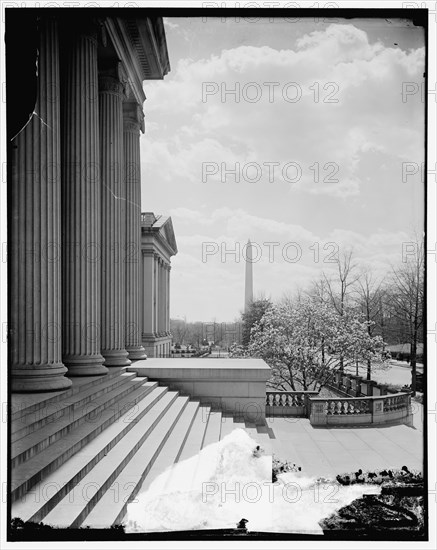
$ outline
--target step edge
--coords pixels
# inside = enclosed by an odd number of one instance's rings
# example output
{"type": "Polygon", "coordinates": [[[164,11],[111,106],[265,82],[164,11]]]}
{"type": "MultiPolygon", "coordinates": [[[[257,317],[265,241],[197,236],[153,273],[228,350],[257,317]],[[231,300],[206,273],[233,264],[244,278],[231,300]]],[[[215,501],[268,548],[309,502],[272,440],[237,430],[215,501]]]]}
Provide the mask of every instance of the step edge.
{"type": "MultiPolygon", "coordinates": [[[[125,516],[127,505],[134,499],[151,468],[155,462],[164,445],[170,436],[179,418],[189,401],[188,397],[176,417],[166,431],[163,438],[162,438],[146,466],[139,477],[134,488],[130,492],[126,502],[124,502],[114,521],[112,521],[111,525],[115,524],[125,516]]],[[[92,511],[78,524],[81,526],[87,526],[86,520],[92,511]]],[[[177,396],[183,399],[187,396],[177,396]]],[[[97,502],[93,509],[97,506],[97,502]]]]}
{"type": "MultiPolygon", "coordinates": [[[[69,454],[69,452],[76,447],[85,439],[93,435],[93,437],[98,435],[112,422],[113,422],[119,418],[116,414],[107,418],[92,431],[73,444],[73,446],[63,452],[58,458],[63,459],[61,463],[62,464],[67,460],[73,456],[77,452],[86,444],[80,446],[73,452],[69,454]],[[62,458],[67,454],[70,455],[66,458],[62,458]]],[[[14,502],[24,494],[16,495],[17,490],[25,484],[29,483],[29,479],[33,479],[36,475],[35,473],[33,476],[16,487],[10,491],[11,502],[14,502]]],[[[40,479],[38,479],[28,487],[25,491],[26,494],[40,479]]],[[[44,466],[44,470],[48,469],[54,461],[44,466]]],[[[141,393],[136,400],[132,403],[136,404],[141,398],[141,393]]],[[[48,472],[44,472],[46,475],[54,470],[49,470],[48,472]]],[[[120,412],[120,417],[122,414],[120,412]]]]}
{"type": "MultiPolygon", "coordinates": [[[[135,382],[131,381],[132,385],[125,384],[106,393],[102,394],[102,398],[105,396],[110,398],[104,400],[103,403],[97,404],[93,409],[70,421],[68,419],[66,424],[56,427],[57,429],[29,447],[21,451],[17,454],[13,455],[14,449],[14,445],[25,438],[20,438],[11,445],[11,467],[14,468],[18,466],[26,460],[27,457],[21,458],[35,448],[43,444],[45,445],[35,453],[28,458],[35,456],[52,444],[62,438],[66,434],[61,434],[71,426],[72,431],[87,421],[87,417],[100,412],[108,406],[112,405],[138,389],[145,383],[143,382],[135,382]],[[119,393],[114,390],[121,389],[119,393]],[[109,397],[112,392],[113,396],[109,397]]],[[[46,426],[42,426],[35,433],[46,426]]]]}

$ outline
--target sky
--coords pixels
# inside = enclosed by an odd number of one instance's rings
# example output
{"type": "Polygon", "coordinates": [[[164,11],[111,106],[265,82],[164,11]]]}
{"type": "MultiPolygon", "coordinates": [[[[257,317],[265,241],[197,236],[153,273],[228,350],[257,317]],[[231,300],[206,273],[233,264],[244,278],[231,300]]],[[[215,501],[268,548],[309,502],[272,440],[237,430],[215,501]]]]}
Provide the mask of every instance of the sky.
{"type": "Polygon", "coordinates": [[[171,216],[179,253],[172,259],[171,284],[171,317],[197,321],[232,321],[239,317],[244,305],[244,278],[245,244],[249,238],[255,244],[254,293],[276,300],[310,284],[323,271],[333,273],[335,255],[351,248],[359,265],[381,277],[402,259],[402,250],[424,227],[424,187],[421,168],[424,160],[424,106],[421,89],[425,64],[424,31],[406,20],[339,19],[259,20],[183,18],[164,19],[171,70],[163,81],[147,81],[143,84],[147,99],[144,105],[146,131],[140,140],[142,169],[142,211],[171,216]]]}

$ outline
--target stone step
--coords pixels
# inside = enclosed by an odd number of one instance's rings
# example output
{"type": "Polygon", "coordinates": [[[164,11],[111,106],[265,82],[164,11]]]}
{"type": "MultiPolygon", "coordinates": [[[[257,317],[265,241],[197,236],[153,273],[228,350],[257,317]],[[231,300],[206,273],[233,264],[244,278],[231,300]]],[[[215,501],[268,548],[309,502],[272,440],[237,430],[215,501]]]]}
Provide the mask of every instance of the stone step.
{"type": "Polygon", "coordinates": [[[233,429],[245,429],[246,427],[244,422],[242,421],[238,421],[234,419],[233,424],[233,429]]]}
{"type": "Polygon", "coordinates": [[[233,418],[228,416],[229,417],[222,417],[220,440],[221,440],[235,429],[233,418]]]}
{"type": "Polygon", "coordinates": [[[29,491],[33,486],[75,454],[104,430],[135,405],[151,390],[146,383],[122,398],[113,409],[104,410],[96,422],[86,422],[80,425],[65,437],[57,441],[25,462],[13,469],[11,477],[11,502],[15,501],[29,491]]]}
{"type": "Polygon", "coordinates": [[[198,454],[201,448],[210,412],[210,407],[201,405],[198,410],[191,427],[185,442],[175,462],[180,462],[198,454]]]}
{"type": "Polygon", "coordinates": [[[11,431],[11,441],[12,443],[34,432],[43,426],[50,423],[58,422],[64,418],[77,416],[76,410],[103,395],[135,378],[135,373],[124,372],[118,376],[114,376],[105,380],[100,384],[92,386],[63,400],[53,403],[49,403],[44,407],[21,417],[21,418],[12,422],[11,431]]]}
{"type": "Polygon", "coordinates": [[[209,415],[207,426],[206,426],[204,438],[202,442],[202,449],[208,445],[216,442],[220,440],[221,423],[222,413],[218,411],[211,411],[209,415]]]}
{"type": "Polygon", "coordinates": [[[149,388],[149,392],[133,408],[129,410],[57,469],[34,486],[31,491],[12,505],[12,517],[19,517],[24,521],[40,522],[67,493],[114,447],[159,400],[167,391],[168,387],[158,387],[158,382],[148,382],[143,385],[149,388]]]}
{"type": "Polygon", "coordinates": [[[256,429],[256,425],[248,422],[245,422],[244,425],[244,429],[249,436],[256,441],[257,441],[258,437],[258,433],[256,429]]]}
{"type": "MultiPolygon", "coordinates": [[[[125,435],[123,439],[108,452],[96,465],[49,513],[44,519],[45,523],[58,527],[79,527],[103,495],[108,492],[108,498],[112,500],[111,509],[104,510],[104,519],[108,517],[119,498],[119,491],[124,487],[118,483],[117,478],[143,444],[148,445],[150,435],[166,413],[170,411],[178,398],[178,393],[168,391],[138,423],[125,435]]],[[[108,528],[110,523],[105,523],[108,528]]]]}
{"type": "Polygon", "coordinates": [[[91,387],[97,388],[101,384],[103,384],[110,379],[120,376],[122,373],[127,372],[127,367],[111,367],[107,374],[98,376],[74,377],[72,386],[67,390],[56,392],[50,392],[26,394],[15,393],[11,395],[11,423],[31,413],[63,400],[70,399],[72,396],[82,392],[91,387]]]}
{"type": "Polygon", "coordinates": [[[267,433],[262,433],[264,432],[259,430],[260,427],[253,423],[245,422],[245,429],[249,436],[256,441],[258,445],[260,445],[266,455],[271,455],[272,447],[270,439],[267,433]]]}
{"type": "Polygon", "coordinates": [[[256,430],[257,428],[258,436],[260,439],[260,444],[263,449],[264,449],[265,453],[268,457],[272,455],[272,441],[269,434],[269,429],[267,425],[257,425],[256,430]]]}
{"type": "Polygon", "coordinates": [[[108,392],[94,399],[91,403],[87,403],[73,412],[44,425],[38,430],[15,442],[11,446],[11,465],[13,469],[25,461],[31,458],[65,436],[83,423],[96,423],[99,415],[110,407],[115,404],[115,408],[118,407],[118,402],[125,396],[130,394],[145,383],[147,379],[133,376],[133,378],[131,373],[127,373],[116,379],[121,382],[108,392]]]}
{"type": "Polygon", "coordinates": [[[107,527],[121,522],[126,514],[127,504],[135,498],[144,480],[160,453],[170,434],[174,435],[173,429],[187,404],[189,398],[179,396],[175,401],[132,458],[114,481],[110,490],[105,493],[96,504],[91,512],[82,522],[82,526],[99,527],[107,527]]]}
{"type": "Polygon", "coordinates": [[[139,495],[146,491],[154,481],[154,487],[159,491],[164,490],[171,483],[173,469],[170,467],[175,464],[177,458],[188,436],[199,407],[199,402],[193,401],[189,401],[186,406],[176,424],[170,436],[167,440],[147,475],[138,492],[139,495]],[[159,483],[156,481],[159,476],[159,483]]]}

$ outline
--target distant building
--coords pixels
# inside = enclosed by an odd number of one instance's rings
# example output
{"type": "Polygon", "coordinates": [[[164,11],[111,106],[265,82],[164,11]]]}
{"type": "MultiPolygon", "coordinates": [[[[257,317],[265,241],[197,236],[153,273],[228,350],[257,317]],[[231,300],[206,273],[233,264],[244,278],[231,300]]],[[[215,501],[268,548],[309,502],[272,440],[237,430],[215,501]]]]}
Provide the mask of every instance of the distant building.
{"type": "Polygon", "coordinates": [[[142,344],[149,357],[165,357],[171,355],[172,336],[170,330],[170,312],[169,308],[170,300],[170,258],[178,252],[171,218],[147,212],[141,214],[141,235],[142,269],[143,280],[141,284],[142,294],[141,304],[142,312],[142,344]]]}

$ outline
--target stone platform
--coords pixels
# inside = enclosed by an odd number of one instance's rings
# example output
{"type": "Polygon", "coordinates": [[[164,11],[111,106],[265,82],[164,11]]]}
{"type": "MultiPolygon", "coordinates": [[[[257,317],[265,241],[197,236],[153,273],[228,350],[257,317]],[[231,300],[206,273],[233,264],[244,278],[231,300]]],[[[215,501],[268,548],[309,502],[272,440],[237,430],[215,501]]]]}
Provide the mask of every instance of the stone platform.
{"type": "Polygon", "coordinates": [[[183,394],[199,400],[202,404],[210,406],[214,410],[218,410],[238,418],[258,424],[263,424],[265,418],[266,384],[271,375],[271,369],[263,360],[250,358],[246,359],[226,359],[196,358],[170,359],[152,358],[134,363],[128,370],[137,373],[137,376],[144,376],[183,394]]]}

